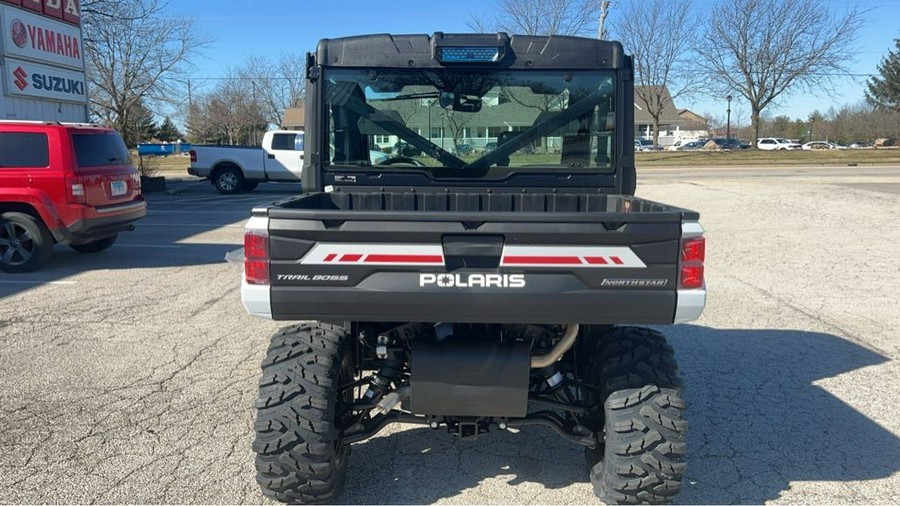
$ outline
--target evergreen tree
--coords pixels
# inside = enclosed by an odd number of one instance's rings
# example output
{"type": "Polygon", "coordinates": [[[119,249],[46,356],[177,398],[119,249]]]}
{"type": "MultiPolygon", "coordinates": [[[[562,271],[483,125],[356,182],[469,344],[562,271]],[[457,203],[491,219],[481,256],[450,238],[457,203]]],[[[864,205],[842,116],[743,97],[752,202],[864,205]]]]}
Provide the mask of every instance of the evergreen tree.
{"type": "Polygon", "coordinates": [[[888,54],[877,67],[880,75],[871,77],[867,83],[868,89],[866,92],[866,98],[871,104],[879,108],[885,109],[889,109],[900,112],[900,38],[895,39],[896,49],[888,54]]]}
{"type": "Polygon", "coordinates": [[[128,146],[133,148],[139,143],[148,142],[154,139],[159,131],[153,113],[141,102],[128,110],[128,117],[124,124],[120,129],[120,133],[128,146]]]}
{"type": "Polygon", "coordinates": [[[167,115],[159,128],[157,134],[158,139],[165,142],[175,142],[183,138],[182,134],[167,115]]]}

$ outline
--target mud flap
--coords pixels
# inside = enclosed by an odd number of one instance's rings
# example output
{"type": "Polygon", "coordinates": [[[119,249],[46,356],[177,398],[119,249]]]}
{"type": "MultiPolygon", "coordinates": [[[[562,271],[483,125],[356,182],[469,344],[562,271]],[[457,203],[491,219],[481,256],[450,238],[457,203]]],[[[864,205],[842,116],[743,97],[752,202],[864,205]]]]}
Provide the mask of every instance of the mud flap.
{"type": "Polygon", "coordinates": [[[449,340],[442,343],[414,343],[411,355],[411,408],[414,413],[431,415],[493,417],[524,417],[527,412],[530,360],[530,346],[526,343],[507,345],[493,343],[463,342],[449,340]]]}

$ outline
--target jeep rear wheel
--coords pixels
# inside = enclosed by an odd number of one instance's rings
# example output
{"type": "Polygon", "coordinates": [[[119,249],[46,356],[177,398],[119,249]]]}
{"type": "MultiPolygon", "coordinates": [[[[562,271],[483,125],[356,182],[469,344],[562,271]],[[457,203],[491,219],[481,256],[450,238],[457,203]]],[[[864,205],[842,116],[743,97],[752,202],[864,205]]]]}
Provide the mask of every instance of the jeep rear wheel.
{"type": "Polygon", "coordinates": [[[596,495],[607,504],[657,504],[670,502],[680,490],[685,468],[685,435],[687,424],[684,419],[684,406],[681,383],[673,351],[660,333],[648,329],[619,327],[597,337],[593,365],[589,371],[591,381],[600,388],[586,397],[593,408],[593,429],[598,432],[598,439],[605,443],[595,450],[586,450],[586,458],[591,469],[590,478],[596,495]]]}
{"type": "Polygon", "coordinates": [[[339,386],[353,382],[354,371],[352,345],[343,327],[319,323],[288,328],[274,335],[263,364],[257,403],[256,437],[252,446],[256,454],[257,480],[264,494],[277,500],[292,503],[314,504],[332,501],[339,492],[345,478],[350,447],[342,443],[339,427],[349,414],[349,405],[353,403],[352,390],[339,396],[339,386]]]}
{"type": "Polygon", "coordinates": [[[48,260],[52,254],[54,240],[51,234],[41,221],[30,215],[16,212],[0,213],[0,270],[12,273],[22,273],[36,270],[48,260]]]}

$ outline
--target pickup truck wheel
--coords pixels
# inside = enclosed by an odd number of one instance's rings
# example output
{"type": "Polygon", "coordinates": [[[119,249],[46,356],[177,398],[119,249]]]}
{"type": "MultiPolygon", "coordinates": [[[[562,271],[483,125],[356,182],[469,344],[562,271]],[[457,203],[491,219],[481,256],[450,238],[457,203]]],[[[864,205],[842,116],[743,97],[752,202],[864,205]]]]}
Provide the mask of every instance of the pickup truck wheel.
{"type": "Polygon", "coordinates": [[[282,502],[312,504],[332,501],[339,492],[345,478],[350,447],[341,442],[339,428],[350,413],[348,406],[353,403],[352,389],[342,396],[338,394],[338,387],[352,382],[354,373],[352,344],[342,326],[318,323],[288,328],[274,335],[262,367],[263,371],[256,406],[258,410],[255,427],[256,435],[252,447],[256,454],[257,480],[264,494],[282,502]]]}
{"type": "Polygon", "coordinates": [[[227,166],[216,170],[213,180],[213,184],[220,193],[228,195],[239,193],[243,190],[244,180],[243,174],[239,168],[232,166],[227,166]]]}
{"type": "Polygon", "coordinates": [[[12,273],[21,273],[35,271],[51,257],[54,240],[50,232],[42,222],[31,215],[15,212],[0,213],[0,270],[12,273]]]}
{"type": "Polygon", "coordinates": [[[245,192],[249,192],[254,190],[258,187],[259,183],[260,182],[254,181],[247,181],[245,180],[242,187],[245,192]]]}
{"type": "Polygon", "coordinates": [[[96,253],[101,252],[111,247],[115,242],[117,238],[117,234],[113,236],[86,243],[69,245],[71,248],[81,253],[96,253]]]}
{"type": "Polygon", "coordinates": [[[682,384],[679,378],[673,351],[660,333],[647,329],[627,327],[618,327],[599,337],[592,367],[588,370],[600,393],[585,396],[595,409],[594,422],[602,421],[602,431],[597,438],[605,443],[595,450],[586,450],[586,461],[591,468],[590,478],[596,495],[606,504],[658,504],[670,502],[679,493],[685,469],[685,434],[687,427],[683,414],[682,384]]]}

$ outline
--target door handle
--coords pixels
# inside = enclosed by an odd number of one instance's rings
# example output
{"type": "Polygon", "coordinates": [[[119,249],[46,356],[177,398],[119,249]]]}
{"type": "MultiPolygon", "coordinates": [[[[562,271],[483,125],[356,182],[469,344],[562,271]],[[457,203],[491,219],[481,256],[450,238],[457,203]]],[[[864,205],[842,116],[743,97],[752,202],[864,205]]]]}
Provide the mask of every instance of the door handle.
{"type": "Polygon", "coordinates": [[[266,156],[270,159],[275,159],[275,155],[273,154],[269,154],[266,156]]]}

